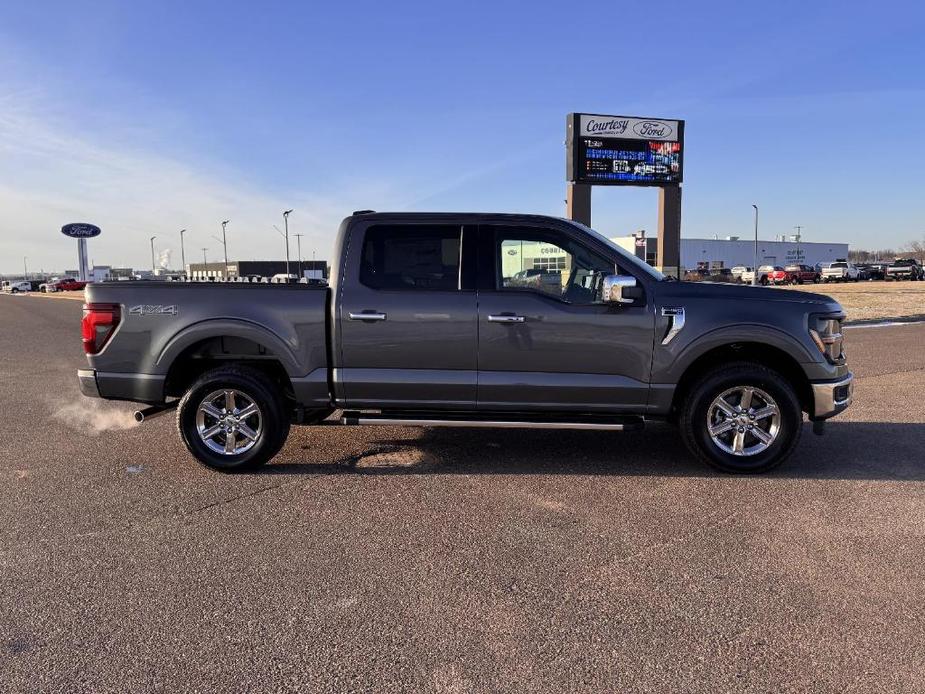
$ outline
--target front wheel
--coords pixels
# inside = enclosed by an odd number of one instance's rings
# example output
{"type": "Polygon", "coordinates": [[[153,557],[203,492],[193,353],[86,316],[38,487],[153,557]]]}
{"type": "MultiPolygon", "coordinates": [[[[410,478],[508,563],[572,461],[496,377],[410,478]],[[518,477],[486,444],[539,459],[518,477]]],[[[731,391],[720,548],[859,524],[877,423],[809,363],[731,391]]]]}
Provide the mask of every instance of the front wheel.
{"type": "Polygon", "coordinates": [[[207,371],[188,390],[179,404],[177,415],[177,426],[181,439],[193,456],[204,465],[223,472],[233,472],[249,470],[264,464],[274,457],[284,444],[289,432],[290,421],[279,386],[261,371],[243,366],[228,366],[207,371]]]}
{"type": "Polygon", "coordinates": [[[795,390],[779,373],[759,364],[748,362],[737,362],[708,372],[695,383],[685,401],[679,422],[683,440],[694,455],[719,470],[731,473],[761,473],[775,468],[790,456],[799,441],[802,428],[802,413],[795,390]]]}

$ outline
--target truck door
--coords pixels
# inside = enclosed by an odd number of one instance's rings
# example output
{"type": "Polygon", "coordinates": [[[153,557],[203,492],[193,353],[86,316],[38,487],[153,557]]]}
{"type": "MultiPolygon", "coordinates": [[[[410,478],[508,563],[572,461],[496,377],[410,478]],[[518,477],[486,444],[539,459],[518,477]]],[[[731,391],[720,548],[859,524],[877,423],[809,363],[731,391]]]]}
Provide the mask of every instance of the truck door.
{"type": "Polygon", "coordinates": [[[644,411],[647,404],[654,332],[651,297],[645,297],[632,305],[614,306],[602,303],[602,284],[605,274],[634,274],[618,264],[618,254],[609,256],[584,244],[581,235],[537,226],[480,225],[479,263],[491,269],[479,273],[479,337],[478,408],[488,410],[523,410],[609,412],[644,411]]]}
{"type": "Polygon", "coordinates": [[[344,275],[340,283],[339,337],[335,345],[335,392],[342,392],[345,406],[360,408],[391,408],[470,409],[475,408],[477,368],[477,296],[474,277],[468,283],[464,275],[463,255],[474,256],[477,227],[458,224],[406,223],[372,223],[351,230],[344,275]]]}

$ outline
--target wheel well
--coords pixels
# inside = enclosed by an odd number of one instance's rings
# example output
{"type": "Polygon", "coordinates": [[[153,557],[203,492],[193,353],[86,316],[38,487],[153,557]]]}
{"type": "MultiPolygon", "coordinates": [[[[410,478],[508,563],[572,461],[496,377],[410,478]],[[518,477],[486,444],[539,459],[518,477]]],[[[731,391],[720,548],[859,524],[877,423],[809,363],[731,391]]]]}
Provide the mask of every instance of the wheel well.
{"type": "Polygon", "coordinates": [[[184,349],[170,366],[165,383],[165,395],[169,397],[180,397],[198,377],[212,368],[234,364],[240,364],[262,371],[280,386],[287,400],[294,401],[294,393],[291,381],[285,369],[279,359],[262,345],[246,338],[218,336],[202,340],[184,349]]]}
{"type": "Polygon", "coordinates": [[[726,365],[733,361],[746,361],[760,364],[776,371],[794,385],[801,408],[805,411],[811,411],[813,400],[812,388],[807,377],[797,361],[785,351],[767,344],[746,342],[728,344],[713,349],[698,357],[686,370],[682,376],[675,391],[672,403],[672,415],[679,410],[691,388],[702,375],[718,367],[726,365]]]}

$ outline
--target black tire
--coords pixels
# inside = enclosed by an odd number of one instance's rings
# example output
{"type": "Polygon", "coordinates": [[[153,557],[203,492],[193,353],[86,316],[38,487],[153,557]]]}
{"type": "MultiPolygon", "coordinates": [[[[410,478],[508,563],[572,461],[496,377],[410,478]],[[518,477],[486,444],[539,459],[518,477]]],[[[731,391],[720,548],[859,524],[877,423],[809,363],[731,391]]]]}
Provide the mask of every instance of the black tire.
{"type": "MultiPolygon", "coordinates": [[[[182,398],[177,411],[176,425],[182,441],[193,456],[203,465],[222,472],[237,472],[251,470],[264,464],[273,458],[282,447],[289,433],[290,421],[279,386],[261,371],[244,366],[226,366],[207,371],[192,385],[182,398]],[[209,447],[200,435],[197,425],[197,416],[200,405],[208,395],[224,389],[233,389],[250,399],[258,407],[260,428],[257,432],[257,440],[246,450],[237,454],[224,454],[209,447]]],[[[224,432],[218,432],[217,437],[225,436],[224,432]]]]}
{"type": "MultiPolygon", "coordinates": [[[[791,455],[799,440],[802,432],[802,411],[794,388],[779,373],[760,364],[749,362],[736,362],[719,367],[703,375],[691,388],[683,405],[679,422],[682,438],[689,449],[697,458],[723,472],[742,474],[752,474],[766,472],[780,465],[791,455]],[[708,429],[709,410],[715,398],[726,391],[741,386],[755,387],[768,394],[775,402],[780,413],[779,428],[775,439],[765,450],[746,456],[733,454],[721,449],[713,440],[708,429]]],[[[757,439],[745,438],[756,443],[757,439]]]]}

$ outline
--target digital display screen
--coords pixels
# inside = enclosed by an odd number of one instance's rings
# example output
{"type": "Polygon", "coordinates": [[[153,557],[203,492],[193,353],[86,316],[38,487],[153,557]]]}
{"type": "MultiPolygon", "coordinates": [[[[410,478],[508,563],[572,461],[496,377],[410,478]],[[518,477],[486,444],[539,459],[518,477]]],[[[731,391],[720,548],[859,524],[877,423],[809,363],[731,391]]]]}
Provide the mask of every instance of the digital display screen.
{"type": "Polygon", "coordinates": [[[672,121],[610,116],[594,116],[587,114],[570,114],[567,160],[568,181],[597,185],[647,185],[652,186],[677,184],[682,181],[683,135],[683,121],[672,121]]]}

